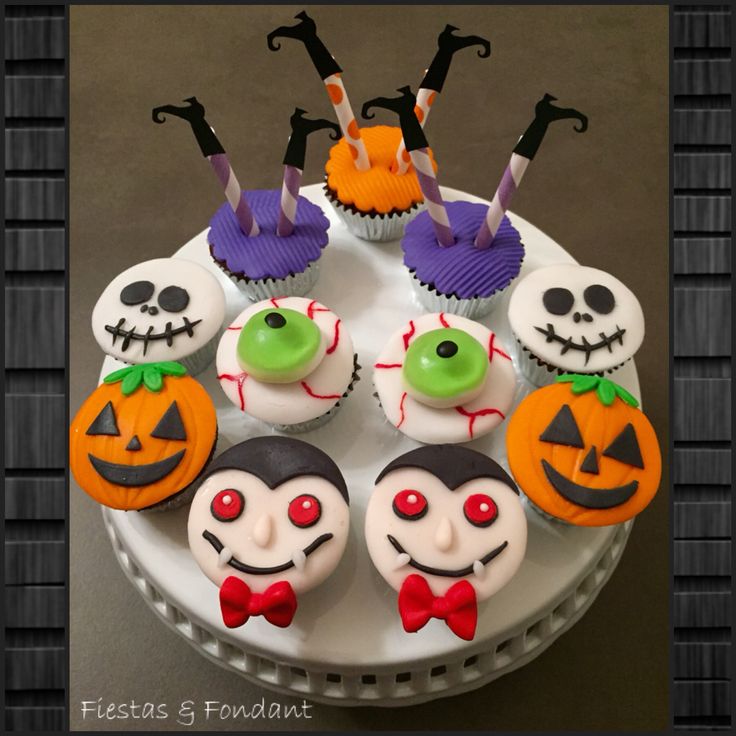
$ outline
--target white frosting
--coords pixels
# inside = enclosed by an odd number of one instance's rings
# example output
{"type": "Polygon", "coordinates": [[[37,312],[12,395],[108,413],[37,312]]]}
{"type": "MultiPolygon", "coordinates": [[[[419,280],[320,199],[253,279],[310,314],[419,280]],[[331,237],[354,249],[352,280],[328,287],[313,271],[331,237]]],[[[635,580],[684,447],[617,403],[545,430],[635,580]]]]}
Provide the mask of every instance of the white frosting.
{"type": "Polygon", "coordinates": [[[435,595],[443,595],[454,583],[464,579],[473,584],[478,600],[485,600],[505,585],[515,574],[525,556],[527,533],[526,517],[519,496],[509,487],[500,481],[488,478],[476,478],[451,491],[433,473],[417,468],[400,468],[389,473],[377,484],[369,500],[366,512],[365,535],[369,554],[379,573],[397,592],[408,575],[418,574],[424,577],[435,595]],[[463,508],[466,499],[473,494],[485,494],[491,497],[498,509],[497,519],[488,527],[476,527],[467,520],[463,508]],[[396,493],[406,489],[416,490],[426,498],[428,506],[426,514],[417,520],[402,519],[393,511],[393,503],[396,493]],[[411,565],[411,561],[447,572],[473,568],[469,574],[459,577],[430,574],[411,565]],[[505,542],[509,543],[491,561],[484,563],[480,560],[505,542]],[[387,536],[395,537],[405,551],[399,553],[387,536]]]}
{"type": "Polygon", "coordinates": [[[208,270],[196,263],[179,258],[160,258],[139,263],[124,271],[112,280],[98,299],[92,314],[92,327],[95,338],[103,350],[112,357],[130,363],[153,362],[182,359],[194,353],[208,343],[221,329],[225,314],[225,297],[219,282],[208,270]],[[121,300],[121,292],[126,286],[139,281],[151,282],[154,288],[150,298],[136,304],[124,304],[121,300]],[[168,312],[159,302],[162,292],[172,285],[185,290],[188,296],[188,304],[182,311],[168,312]],[[170,347],[165,336],[169,322],[173,333],[170,347]],[[185,319],[191,324],[192,337],[187,332],[185,319]],[[131,331],[136,336],[126,340],[126,334],[131,331]],[[116,336],[111,332],[117,325],[120,331],[116,336]],[[146,341],[141,337],[147,334],[155,337],[146,341]]]}
{"type": "Polygon", "coordinates": [[[217,373],[222,389],[232,402],[248,414],[271,424],[288,425],[312,420],[328,412],[340,399],[351,382],[354,365],[354,350],[351,338],[343,322],[330,310],[314,300],[301,297],[282,297],[253,304],[242,312],[225,331],[219,343],[216,359],[217,373]],[[237,359],[237,344],[241,329],[250,317],[271,306],[293,309],[311,317],[324,335],[326,347],[323,359],[313,371],[300,381],[283,384],[260,382],[242,370],[237,359]]]}
{"type": "Polygon", "coordinates": [[[501,423],[511,408],[516,384],[515,372],[508,352],[489,329],[478,323],[458,315],[434,313],[416,318],[393,334],[379,354],[374,368],[373,382],[387,419],[403,433],[417,441],[433,444],[466,442],[490,432],[501,423]],[[421,402],[406,392],[401,366],[405,358],[407,346],[420,335],[447,325],[463,330],[475,338],[489,353],[489,366],[482,389],[473,399],[457,407],[437,408],[421,402]],[[490,351],[491,340],[494,347],[490,351]]]}
{"type": "Polygon", "coordinates": [[[545,362],[569,372],[595,373],[616,367],[633,356],[642,343],[644,335],[644,316],[638,300],[631,290],[615,277],[601,270],[575,264],[557,264],[534,270],[518,282],[510,297],[508,317],[510,325],[516,336],[528,350],[545,362]],[[584,291],[592,285],[599,285],[611,291],[615,304],[609,313],[602,314],[586,303],[584,291]],[[563,315],[550,313],[545,306],[543,298],[546,291],[555,288],[568,290],[572,297],[570,310],[563,315]],[[549,339],[549,324],[557,337],[549,339]],[[596,348],[586,354],[585,343],[596,348]],[[565,343],[570,338],[574,347],[566,349],[565,343]],[[618,334],[624,331],[620,338],[604,340],[618,334]]]}
{"type": "Polygon", "coordinates": [[[251,473],[238,470],[226,469],[212,474],[199,488],[191,504],[188,522],[189,547],[195,560],[206,576],[219,587],[229,575],[240,578],[255,592],[262,592],[275,581],[287,581],[298,595],[318,585],[334,571],[344,553],[349,529],[349,507],[337,488],[321,477],[307,475],[294,478],[272,489],[251,473]],[[321,514],[317,523],[305,528],[298,527],[289,520],[288,508],[291,501],[303,494],[315,496],[321,507],[321,514]],[[232,521],[218,521],[211,512],[212,500],[221,490],[234,489],[244,496],[244,508],[240,516],[232,521]],[[243,572],[232,566],[234,561],[261,568],[279,566],[290,561],[294,563],[288,570],[271,574],[256,574],[243,572]],[[334,535],[306,556],[303,551],[322,535],[328,533],[334,535]],[[224,547],[219,553],[203,535],[206,530],[215,535],[224,547]]]}

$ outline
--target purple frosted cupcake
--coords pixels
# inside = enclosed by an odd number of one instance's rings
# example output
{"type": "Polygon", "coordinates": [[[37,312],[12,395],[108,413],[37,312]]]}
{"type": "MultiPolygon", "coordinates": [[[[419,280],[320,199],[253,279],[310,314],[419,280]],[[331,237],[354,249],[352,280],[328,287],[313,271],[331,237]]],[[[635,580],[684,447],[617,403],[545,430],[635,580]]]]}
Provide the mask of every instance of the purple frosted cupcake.
{"type": "Polygon", "coordinates": [[[401,244],[404,254],[404,263],[410,271],[414,288],[420,301],[429,311],[454,313],[469,318],[477,318],[489,313],[501,295],[520,271],[525,249],[519,234],[505,215],[494,238],[492,248],[480,249],[474,246],[475,239],[488,210],[486,205],[460,201],[444,203],[456,243],[450,247],[439,246],[428,212],[419,213],[407,226],[401,244]]]}

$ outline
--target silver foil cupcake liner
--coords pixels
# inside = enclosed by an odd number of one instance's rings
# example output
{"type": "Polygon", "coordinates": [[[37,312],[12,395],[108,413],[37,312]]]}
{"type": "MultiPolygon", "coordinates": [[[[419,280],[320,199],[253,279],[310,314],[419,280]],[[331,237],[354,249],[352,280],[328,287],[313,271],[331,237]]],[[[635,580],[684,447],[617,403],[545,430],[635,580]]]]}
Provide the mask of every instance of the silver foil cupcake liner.
{"type": "Polygon", "coordinates": [[[208,368],[210,364],[214,361],[218,344],[222,334],[222,328],[202,347],[190,355],[176,360],[183,365],[191,376],[195,376],[201,373],[208,368]]]}
{"type": "Polygon", "coordinates": [[[327,412],[311,420],[295,424],[283,425],[276,424],[272,425],[276,430],[291,434],[302,433],[316,429],[327,423],[336,415],[344,401],[353,390],[355,385],[360,379],[359,372],[361,368],[357,361],[357,355],[355,353],[353,373],[349,384],[342,396],[327,412]]]}
{"type": "Polygon", "coordinates": [[[352,234],[364,240],[378,242],[390,241],[400,239],[403,235],[405,226],[420,212],[425,208],[424,203],[415,204],[410,209],[403,212],[386,215],[369,215],[356,212],[342,205],[338,200],[330,198],[328,193],[328,199],[338,216],[352,234]]]}
{"type": "Polygon", "coordinates": [[[523,489],[520,489],[523,498],[526,499],[528,505],[537,513],[548,521],[565,526],[575,526],[567,521],[554,516],[548,513],[532,501],[528,495],[524,493],[523,489]]]}
{"type": "Polygon", "coordinates": [[[304,296],[314,287],[319,277],[319,264],[315,262],[311,263],[304,272],[293,274],[281,279],[271,279],[273,278],[255,280],[228,271],[224,265],[215,260],[218,265],[228,277],[251,301],[256,302],[275,297],[296,296],[304,296]]]}
{"type": "Polygon", "coordinates": [[[444,312],[472,319],[476,319],[490,314],[499,304],[504,294],[506,289],[498,290],[489,296],[470,299],[460,299],[453,295],[447,295],[441,294],[433,287],[420,281],[415,275],[411,274],[412,285],[419,301],[429,312],[444,312]]]}

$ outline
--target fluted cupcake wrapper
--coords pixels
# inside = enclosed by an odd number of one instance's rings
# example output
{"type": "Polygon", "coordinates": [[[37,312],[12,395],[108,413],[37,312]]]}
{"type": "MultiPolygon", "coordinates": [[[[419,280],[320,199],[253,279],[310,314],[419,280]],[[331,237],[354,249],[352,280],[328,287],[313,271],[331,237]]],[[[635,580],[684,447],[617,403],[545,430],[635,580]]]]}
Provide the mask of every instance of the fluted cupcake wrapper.
{"type": "Polygon", "coordinates": [[[460,299],[453,295],[440,294],[435,287],[422,283],[414,274],[410,274],[413,288],[421,304],[430,312],[443,312],[453,314],[471,319],[475,319],[485,316],[493,311],[498,305],[508,287],[496,291],[488,297],[481,297],[469,299],[460,299]]]}
{"type": "Polygon", "coordinates": [[[221,263],[216,260],[214,261],[228,277],[251,301],[256,302],[276,297],[297,296],[304,296],[312,289],[319,279],[319,264],[315,262],[311,263],[304,272],[290,275],[284,278],[252,279],[231,272],[221,263]]]}

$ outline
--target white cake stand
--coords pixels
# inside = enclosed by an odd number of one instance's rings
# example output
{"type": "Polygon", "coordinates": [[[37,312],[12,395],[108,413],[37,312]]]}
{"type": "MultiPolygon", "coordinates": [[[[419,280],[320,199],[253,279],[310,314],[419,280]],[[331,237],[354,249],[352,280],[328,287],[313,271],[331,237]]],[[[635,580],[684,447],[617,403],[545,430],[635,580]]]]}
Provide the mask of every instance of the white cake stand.
{"type": "MultiPolygon", "coordinates": [[[[187,509],[161,513],[121,512],[103,508],[103,517],[117,557],[127,576],[159,617],[207,658],[254,682],[274,690],[329,704],[394,706],[414,704],[476,688],[533,660],[584,614],[614,570],[625,547],[632,523],[607,528],[579,528],[548,521],[528,507],[529,536],[526,557],[515,578],[495,596],[480,606],[476,639],[468,643],[454,636],[442,622],[433,620],[417,634],[404,633],[397,613],[396,594],[373,570],[362,534],[365,507],[378,472],[391,459],[418,445],[388,425],[372,394],[371,367],[383,343],[395,329],[424,311],[414,299],[398,243],[367,243],[350,235],[334,214],[319,184],[302,188],[302,194],[321,206],[331,220],[330,243],[320,262],[321,277],[311,295],[336,311],[350,330],[362,367],[362,380],[331,422],[300,437],[324,449],[340,465],[350,489],[352,526],[347,551],[337,570],[323,585],[302,597],[292,626],[279,630],[258,617],[239,629],[227,629],[221,622],[216,587],[201,573],[189,552],[186,531],[187,509]]],[[[245,416],[225,398],[211,367],[199,377],[216,403],[220,432],[217,452],[253,436],[272,433],[268,427],[245,416]]],[[[545,264],[574,261],[561,247],[521,217],[510,215],[527,248],[522,274],[545,264]]],[[[217,275],[226,293],[229,323],[249,302],[219,270],[209,256],[205,230],[177,251],[176,255],[200,262],[217,275]]],[[[507,466],[504,446],[505,422],[494,433],[469,444],[507,466]]],[[[504,303],[484,321],[510,350],[513,346],[504,303]]],[[[638,397],[640,384],[631,360],[615,374],[618,381],[638,397]]],[[[484,200],[445,187],[445,199],[484,200]]],[[[103,363],[102,376],[120,366],[110,357],[103,363]]],[[[532,389],[519,379],[516,402],[532,389]]]]}

